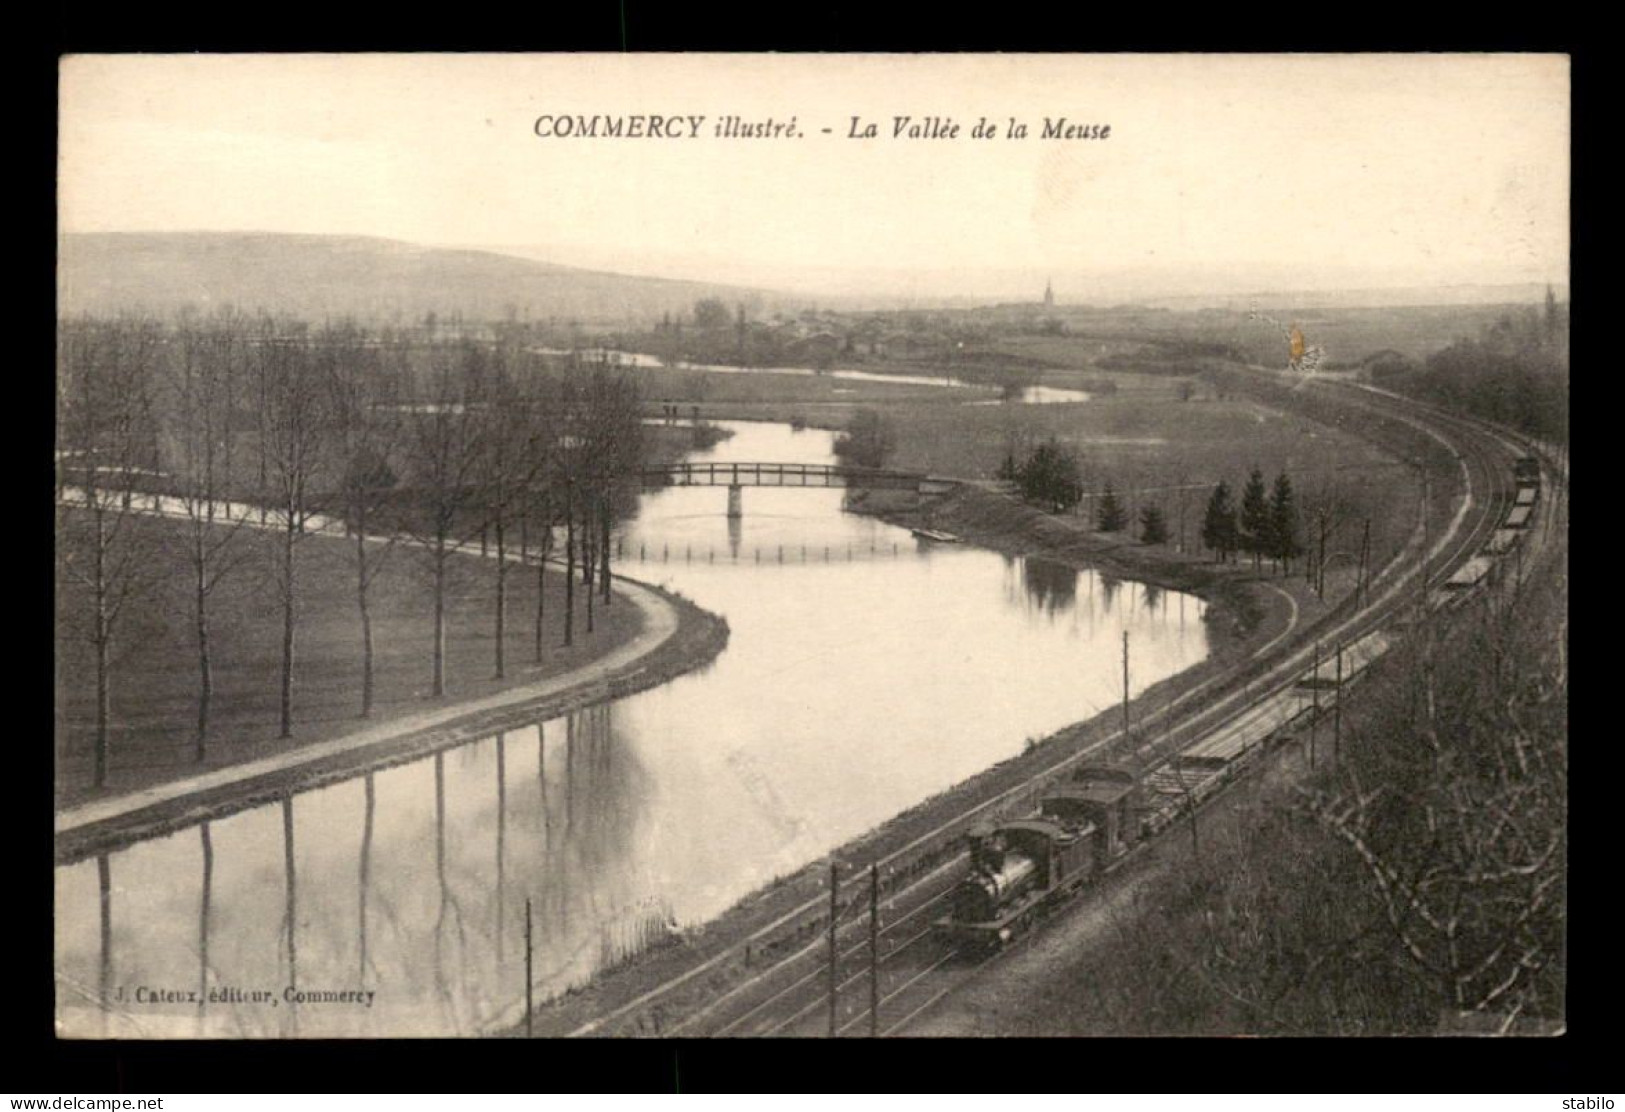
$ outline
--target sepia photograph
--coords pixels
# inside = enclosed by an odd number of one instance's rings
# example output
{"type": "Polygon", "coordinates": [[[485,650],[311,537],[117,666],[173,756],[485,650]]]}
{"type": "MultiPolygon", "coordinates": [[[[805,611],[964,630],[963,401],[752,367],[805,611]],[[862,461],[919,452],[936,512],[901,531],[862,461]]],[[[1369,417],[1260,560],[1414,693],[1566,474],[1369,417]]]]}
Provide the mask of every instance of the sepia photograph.
{"type": "Polygon", "coordinates": [[[1569,1031],[1568,576],[1571,62],[1565,54],[263,54],[83,53],[58,59],[54,457],[53,1026],[63,1040],[1344,1037],[1551,1038],[1569,1031]]]}

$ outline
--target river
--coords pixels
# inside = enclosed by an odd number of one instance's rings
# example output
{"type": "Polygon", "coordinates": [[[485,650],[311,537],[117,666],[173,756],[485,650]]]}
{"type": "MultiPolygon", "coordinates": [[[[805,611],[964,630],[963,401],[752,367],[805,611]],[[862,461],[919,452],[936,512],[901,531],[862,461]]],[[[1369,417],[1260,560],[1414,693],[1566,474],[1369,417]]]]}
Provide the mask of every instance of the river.
{"type": "Polygon", "coordinates": [[[1019,404],[1053,404],[1087,402],[1090,396],[1086,391],[1047,386],[1027,386],[1010,398],[984,396],[999,393],[999,387],[965,380],[949,375],[927,375],[865,371],[852,369],[817,370],[805,367],[773,366],[748,367],[731,365],[679,362],[671,364],[649,354],[608,349],[593,349],[576,352],[562,349],[537,348],[536,353],[552,356],[575,356],[587,362],[602,361],[617,369],[627,368],[643,371],[687,370],[722,374],[808,376],[824,376],[842,380],[897,385],[948,388],[975,392],[978,400],[965,403],[979,405],[1008,403],[1019,404]]]}
{"type": "MultiPolygon", "coordinates": [[[[525,906],[530,899],[536,999],[557,995],[674,930],[694,929],[760,887],[1062,726],[1114,705],[1121,695],[1121,631],[1130,631],[1134,692],[1201,661],[1209,650],[1201,600],[1045,561],[917,540],[908,531],[841,510],[842,490],[745,488],[742,520],[725,517],[726,488],[669,488],[645,495],[618,537],[621,573],[675,590],[730,620],[731,643],[713,664],[643,693],[216,820],[56,870],[58,1030],[79,1037],[472,1035],[509,1016],[523,997],[525,906]]],[[[693,459],[832,463],[833,433],[730,421],[734,435],[693,459]]]]}

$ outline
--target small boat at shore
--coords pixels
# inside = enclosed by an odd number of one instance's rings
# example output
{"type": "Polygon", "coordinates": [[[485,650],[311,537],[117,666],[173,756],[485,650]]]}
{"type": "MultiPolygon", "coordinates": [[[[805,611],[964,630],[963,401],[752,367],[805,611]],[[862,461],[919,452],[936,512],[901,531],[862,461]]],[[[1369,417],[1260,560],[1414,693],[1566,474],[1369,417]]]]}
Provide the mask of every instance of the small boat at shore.
{"type": "Polygon", "coordinates": [[[920,528],[915,528],[910,530],[915,537],[942,543],[957,543],[962,539],[953,534],[936,530],[920,528]]]}

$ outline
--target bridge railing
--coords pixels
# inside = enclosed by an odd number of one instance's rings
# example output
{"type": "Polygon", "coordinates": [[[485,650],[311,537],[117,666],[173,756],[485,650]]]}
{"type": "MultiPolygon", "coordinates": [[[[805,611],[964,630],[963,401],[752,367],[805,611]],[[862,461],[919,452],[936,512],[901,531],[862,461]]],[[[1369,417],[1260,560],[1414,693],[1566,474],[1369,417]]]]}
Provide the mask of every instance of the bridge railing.
{"type": "Polygon", "coordinates": [[[842,465],[741,461],[737,462],[700,462],[678,463],[641,469],[640,476],[645,486],[679,485],[793,487],[875,486],[917,488],[926,477],[923,473],[842,465]]]}

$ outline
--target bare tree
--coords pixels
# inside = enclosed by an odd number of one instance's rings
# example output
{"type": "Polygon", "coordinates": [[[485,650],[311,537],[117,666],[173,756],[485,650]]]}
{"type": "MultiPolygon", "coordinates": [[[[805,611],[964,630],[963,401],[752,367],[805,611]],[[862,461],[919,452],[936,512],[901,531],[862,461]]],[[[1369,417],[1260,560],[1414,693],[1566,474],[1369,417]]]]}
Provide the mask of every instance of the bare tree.
{"type": "Polygon", "coordinates": [[[596,367],[582,390],[571,392],[572,404],[567,408],[568,450],[565,454],[567,493],[575,513],[568,530],[567,557],[571,563],[578,559],[586,592],[587,632],[594,631],[594,600],[600,596],[607,606],[612,590],[611,555],[613,527],[618,508],[630,496],[632,477],[642,458],[641,400],[634,382],[596,367]]]}
{"type": "Polygon", "coordinates": [[[230,513],[229,504],[234,451],[233,414],[238,385],[245,373],[247,338],[244,320],[226,311],[207,321],[184,317],[171,344],[172,355],[164,379],[164,437],[170,448],[170,485],[186,518],[187,550],[191,575],[191,603],[198,669],[198,694],[193,758],[200,763],[207,758],[214,685],[210,602],[223,579],[243,561],[243,546],[237,543],[245,518],[230,513]]]}
{"type": "Polygon", "coordinates": [[[446,594],[449,559],[463,541],[483,529],[483,518],[470,522],[471,510],[478,509],[474,494],[483,462],[481,419],[473,407],[479,403],[488,356],[478,345],[467,342],[455,346],[443,345],[432,349],[431,391],[427,402],[414,407],[405,441],[410,471],[411,500],[402,510],[401,525],[423,549],[433,578],[434,622],[432,660],[432,693],[436,698],[445,694],[446,594]]]}
{"type": "Polygon", "coordinates": [[[611,550],[614,521],[621,506],[636,497],[632,477],[642,463],[644,449],[641,416],[642,400],[636,383],[627,377],[598,374],[591,383],[591,422],[588,434],[589,454],[595,468],[594,482],[597,489],[598,524],[597,545],[599,560],[598,576],[604,605],[608,607],[612,598],[611,550]]]}
{"type": "MultiPolygon", "coordinates": [[[[534,626],[534,655],[536,664],[542,663],[545,656],[544,630],[546,613],[545,596],[546,562],[553,549],[554,504],[549,484],[551,480],[546,470],[548,466],[545,455],[539,465],[538,479],[527,504],[527,518],[537,521],[536,540],[532,550],[535,554],[537,603],[534,626]]],[[[531,450],[538,453],[546,450],[545,446],[536,443],[531,450]]]]}
{"type": "Polygon", "coordinates": [[[156,470],[157,451],[152,419],[151,390],[163,338],[155,321],[125,317],[115,321],[79,320],[58,326],[58,466],[74,480],[58,479],[66,500],[59,521],[60,606],[72,610],[64,589],[75,583],[88,595],[88,620],[83,633],[94,649],[96,708],[93,750],[93,787],[105,787],[109,762],[113,643],[128,602],[150,584],[149,538],[132,500],[139,473],[156,470]]]}
{"type": "Polygon", "coordinates": [[[401,431],[399,384],[406,354],[398,343],[369,346],[368,338],[353,326],[325,330],[320,338],[319,359],[332,406],[339,504],[351,542],[348,547],[356,578],[356,597],[362,649],[361,718],[370,717],[375,702],[375,651],[370,590],[401,535],[390,525],[384,512],[397,481],[390,460],[399,446],[401,431]]]}
{"type": "Polygon", "coordinates": [[[1309,557],[1306,561],[1307,580],[1324,600],[1326,584],[1326,569],[1329,559],[1339,554],[1327,551],[1344,525],[1357,519],[1364,510],[1363,501],[1343,483],[1335,479],[1321,483],[1305,498],[1304,512],[1309,525],[1309,557]]]}
{"type": "MultiPolygon", "coordinates": [[[[1428,715],[1408,725],[1414,743],[1380,748],[1385,759],[1353,771],[1338,789],[1311,794],[1308,808],[1320,824],[1353,851],[1369,882],[1380,916],[1402,954],[1435,991],[1441,1006],[1460,1011],[1549,1014],[1560,1009],[1564,936],[1567,672],[1526,593],[1510,606],[1480,609],[1449,655],[1452,664],[1441,677],[1441,702],[1460,711],[1428,715]]],[[[1372,728],[1404,736],[1409,710],[1398,699],[1372,728]]],[[[1566,614],[1566,587],[1558,587],[1558,602],[1547,613],[1566,614]]]]}
{"type": "Polygon", "coordinates": [[[556,507],[554,489],[559,473],[556,412],[560,403],[556,381],[538,365],[531,365],[518,387],[523,409],[522,436],[519,447],[524,457],[522,468],[527,480],[519,492],[523,549],[535,554],[537,599],[534,624],[534,658],[539,665],[544,660],[546,562],[553,548],[556,507]]]}
{"type": "Polygon", "coordinates": [[[568,470],[564,476],[565,495],[564,500],[564,515],[566,527],[566,555],[564,635],[563,644],[569,647],[573,642],[574,600],[574,587],[577,549],[576,540],[575,491],[576,479],[568,470]]]}
{"type": "Polygon", "coordinates": [[[580,432],[582,404],[579,391],[572,380],[566,379],[562,384],[560,395],[561,432],[557,442],[555,457],[560,482],[563,488],[563,516],[566,533],[565,612],[564,616],[563,645],[569,646],[573,644],[574,596],[577,552],[576,517],[579,502],[577,484],[582,469],[583,439],[580,432]]]}
{"type": "Polygon", "coordinates": [[[479,486],[483,497],[483,530],[489,528],[496,546],[494,621],[494,676],[500,679],[506,675],[508,530],[513,518],[527,509],[527,496],[536,482],[545,475],[547,458],[536,442],[538,431],[533,425],[539,415],[538,391],[521,389],[515,374],[539,375],[539,368],[520,365],[523,358],[517,349],[498,345],[491,352],[491,365],[485,382],[486,399],[483,403],[479,486]]]}
{"type": "Polygon", "coordinates": [[[292,737],[298,585],[298,550],[316,513],[314,487],[323,474],[331,448],[331,397],[304,325],[295,322],[277,323],[267,321],[251,347],[265,396],[263,452],[267,468],[270,522],[278,536],[272,574],[282,612],[282,651],[279,702],[279,738],[292,737]]]}

